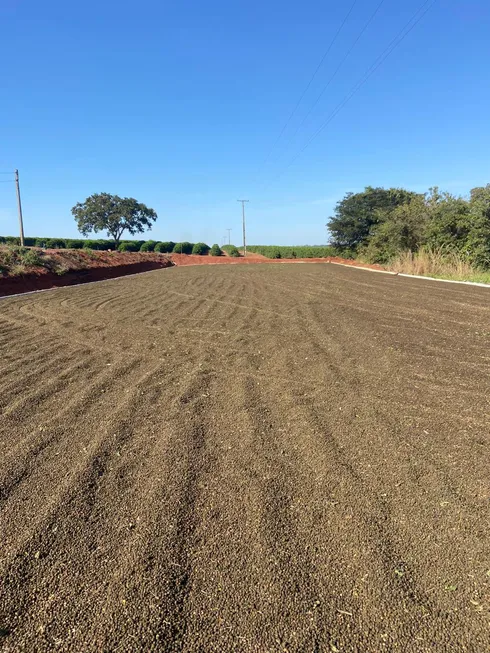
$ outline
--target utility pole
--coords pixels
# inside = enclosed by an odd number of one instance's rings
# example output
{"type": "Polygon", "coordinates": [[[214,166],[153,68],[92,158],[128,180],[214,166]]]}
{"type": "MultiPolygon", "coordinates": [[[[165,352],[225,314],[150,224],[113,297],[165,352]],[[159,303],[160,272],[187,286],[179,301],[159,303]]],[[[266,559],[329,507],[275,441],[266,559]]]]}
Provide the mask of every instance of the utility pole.
{"type": "Polygon", "coordinates": [[[15,169],[15,180],[17,197],[18,207],[18,212],[20,232],[20,242],[21,246],[24,246],[24,234],[23,221],[21,201],[19,181],[19,174],[17,169],[15,169]]]}
{"type": "Polygon", "coordinates": [[[227,232],[228,230],[228,244],[231,245],[231,233],[232,229],[230,228],[226,229],[227,232]]]}
{"type": "Polygon", "coordinates": [[[237,201],[242,203],[242,216],[243,238],[243,243],[244,257],[246,257],[246,236],[245,215],[245,203],[249,203],[249,200],[237,200],[237,201]]]}

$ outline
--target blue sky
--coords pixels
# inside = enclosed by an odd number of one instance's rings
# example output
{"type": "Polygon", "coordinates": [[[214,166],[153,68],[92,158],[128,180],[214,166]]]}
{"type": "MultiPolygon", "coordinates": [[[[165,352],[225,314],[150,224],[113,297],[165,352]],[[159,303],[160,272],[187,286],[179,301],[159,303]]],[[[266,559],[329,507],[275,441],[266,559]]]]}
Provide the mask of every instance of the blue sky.
{"type": "MultiPolygon", "coordinates": [[[[0,88],[0,172],[19,168],[27,235],[78,236],[70,207],[96,191],[135,197],[155,209],[160,217],[150,235],[156,239],[222,242],[226,228],[232,227],[232,241],[240,242],[241,208],[236,199],[247,198],[248,243],[317,244],[326,242],[325,223],[338,199],[367,185],[400,186],[421,191],[434,184],[458,194],[490,181],[489,159],[490,141],[489,118],[490,5],[487,1],[437,0],[423,19],[311,145],[288,167],[290,162],[422,4],[424,0],[386,0],[312,113],[295,135],[297,127],[375,9],[380,0],[359,0],[281,140],[265,160],[282,128],[348,10],[350,1],[234,0],[115,1],[3,0],[0,6],[2,81],[0,88]]],[[[0,234],[14,234],[17,228],[14,185],[0,182],[0,234]]]]}

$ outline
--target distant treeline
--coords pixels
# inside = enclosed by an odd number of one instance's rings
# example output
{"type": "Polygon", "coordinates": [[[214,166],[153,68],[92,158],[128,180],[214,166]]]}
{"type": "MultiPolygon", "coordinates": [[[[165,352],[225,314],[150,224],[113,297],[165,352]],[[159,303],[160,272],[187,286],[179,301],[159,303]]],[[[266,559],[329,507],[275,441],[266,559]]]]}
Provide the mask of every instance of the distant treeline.
{"type": "Polygon", "coordinates": [[[457,259],[476,268],[485,270],[490,268],[490,184],[483,187],[472,188],[468,197],[456,196],[434,187],[422,194],[403,189],[393,188],[388,189],[368,187],[361,193],[348,193],[336,206],[334,215],[329,218],[328,225],[331,235],[331,244],[344,256],[362,258],[370,262],[385,264],[395,261],[401,256],[409,254],[416,255],[423,252],[437,252],[439,256],[457,259]]]}
{"type": "MultiPolygon", "coordinates": [[[[98,240],[24,237],[24,245],[28,247],[36,247],[48,249],[85,249],[105,251],[116,250],[126,252],[146,252],[175,253],[220,256],[224,253],[216,243],[211,247],[204,243],[197,243],[183,242],[177,243],[170,241],[139,240],[135,241],[122,241],[117,248],[114,240],[96,239],[98,240]]],[[[20,237],[0,236],[0,244],[20,246],[20,237]]]]}
{"type": "Polygon", "coordinates": [[[253,245],[247,247],[247,251],[265,256],[265,257],[273,259],[317,258],[322,258],[334,256],[338,253],[334,247],[328,246],[281,246],[269,245],[267,246],[253,245]]]}

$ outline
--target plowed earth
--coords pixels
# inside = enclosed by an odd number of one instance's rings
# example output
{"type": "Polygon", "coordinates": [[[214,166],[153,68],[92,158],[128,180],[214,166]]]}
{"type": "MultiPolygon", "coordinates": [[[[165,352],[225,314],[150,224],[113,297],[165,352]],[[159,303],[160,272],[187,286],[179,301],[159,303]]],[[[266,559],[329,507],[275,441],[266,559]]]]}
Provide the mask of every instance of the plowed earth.
{"type": "Polygon", "coordinates": [[[481,653],[490,650],[489,435],[490,293],[486,290],[380,275],[336,265],[178,266],[113,281],[0,301],[0,492],[1,522],[0,649],[7,652],[238,652],[481,653]]]}

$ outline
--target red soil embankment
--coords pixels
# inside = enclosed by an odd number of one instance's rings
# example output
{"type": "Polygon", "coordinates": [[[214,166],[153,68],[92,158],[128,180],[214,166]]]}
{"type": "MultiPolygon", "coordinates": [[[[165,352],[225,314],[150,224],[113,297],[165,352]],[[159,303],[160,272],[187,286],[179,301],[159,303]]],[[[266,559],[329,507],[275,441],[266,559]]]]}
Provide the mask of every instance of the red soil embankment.
{"type": "Polygon", "coordinates": [[[19,274],[0,275],[0,297],[16,294],[115,278],[156,269],[169,267],[173,265],[169,257],[162,254],[152,253],[108,252],[103,251],[89,252],[78,250],[47,250],[43,252],[50,260],[50,267],[26,267],[25,271],[19,274]]]}

